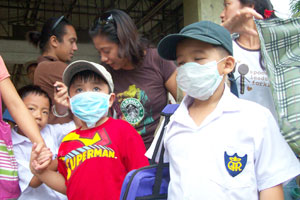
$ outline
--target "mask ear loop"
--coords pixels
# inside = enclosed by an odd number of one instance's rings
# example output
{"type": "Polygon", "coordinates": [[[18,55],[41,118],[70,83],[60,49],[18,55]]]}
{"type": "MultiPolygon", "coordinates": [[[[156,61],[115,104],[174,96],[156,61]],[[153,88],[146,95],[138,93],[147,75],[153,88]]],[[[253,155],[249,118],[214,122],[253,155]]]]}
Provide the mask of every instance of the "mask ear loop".
{"type": "Polygon", "coordinates": [[[227,57],[228,56],[224,57],[220,60],[216,63],[218,64],[223,61],[223,60],[227,58],[227,57]]]}
{"type": "MultiPolygon", "coordinates": [[[[218,61],[217,60],[217,65],[225,59],[228,58],[226,57],[228,56],[224,57],[218,61]]],[[[219,74],[220,76],[224,77],[224,74],[221,75],[219,74]]],[[[218,72],[219,73],[219,69],[218,72]]]]}
{"type": "Polygon", "coordinates": [[[110,98],[113,96],[111,94],[113,93],[110,93],[108,99],[109,110],[110,108],[111,110],[113,103],[114,105],[114,101],[113,100],[110,106],[110,98]]]}

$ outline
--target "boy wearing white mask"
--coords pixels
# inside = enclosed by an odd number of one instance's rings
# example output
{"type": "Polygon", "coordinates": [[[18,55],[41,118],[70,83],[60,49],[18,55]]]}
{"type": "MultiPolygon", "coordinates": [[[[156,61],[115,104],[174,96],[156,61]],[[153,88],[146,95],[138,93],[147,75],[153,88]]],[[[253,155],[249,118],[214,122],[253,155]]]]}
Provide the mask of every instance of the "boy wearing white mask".
{"type": "Polygon", "coordinates": [[[65,70],[63,74],[63,81],[68,88],[70,108],[74,115],[80,119],[82,123],[82,127],[71,132],[63,139],[58,152],[58,174],[48,169],[38,169],[37,164],[48,153],[46,149],[40,154],[33,150],[32,157],[33,157],[32,170],[40,179],[50,187],[62,193],[66,193],[68,199],[72,200],[76,199],[80,200],[85,199],[110,199],[115,200],[119,199],[120,192],[124,177],[130,171],[148,165],[148,159],[144,156],[145,148],[142,138],[130,124],[122,120],[117,120],[107,117],[108,111],[114,100],[115,96],[112,92],[114,88],[111,76],[102,65],[82,60],[71,63],[65,70]]]}
{"type": "Polygon", "coordinates": [[[187,26],[181,30],[179,34],[171,34],[162,39],[158,46],[158,53],[164,58],[170,60],[176,60],[178,67],[177,84],[187,95],[171,118],[164,136],[165,158],[170,164],[170,179],[168,199],[212,199],[261,200],[270,199],[274,200],[283,199],[282,183],[300,174],[300,164],[280,133],[277,124],[269,110],[253,102],[239,99],[231,93],[225,82],[226,76],[233,71],[236,62],[232,56],[232,42],[230,34],[225,28],[209,21],[202,21],[187,26]]]}

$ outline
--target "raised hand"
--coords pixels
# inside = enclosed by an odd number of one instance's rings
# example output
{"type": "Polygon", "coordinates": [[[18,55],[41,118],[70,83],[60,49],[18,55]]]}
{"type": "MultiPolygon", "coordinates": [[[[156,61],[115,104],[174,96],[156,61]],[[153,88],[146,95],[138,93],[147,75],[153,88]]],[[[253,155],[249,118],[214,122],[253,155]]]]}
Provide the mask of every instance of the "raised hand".
{"type": "Polygon", "coordinates": [[[253,21],[254,17],[256,19],[263,19],[263,17],[252,8],[248,7],[245,7],[240,10],[239,10],[231,17],[226,20],[223,20],[222,18],[222,24],[220,24],[226,28],[226,29],[230,31],[230,33],[248,34],[257,36],[258,34],[256,29],[255,26],[249,26],[249,20],[253,21]]]}

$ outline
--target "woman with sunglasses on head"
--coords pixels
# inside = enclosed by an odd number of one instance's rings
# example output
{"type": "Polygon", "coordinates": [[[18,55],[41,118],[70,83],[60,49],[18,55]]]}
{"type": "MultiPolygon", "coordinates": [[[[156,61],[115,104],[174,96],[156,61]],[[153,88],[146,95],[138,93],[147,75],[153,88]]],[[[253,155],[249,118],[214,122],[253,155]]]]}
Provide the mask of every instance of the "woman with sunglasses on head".
{"type": "Polygon", "coordinates": [[[168,91],[176,98],[177,93],[176,74],[176,67],[174,63],[160,58],[155,48],[150,48],[142,37],[141,38],[133,21],[126,13],[120,10],[115,9],[104,13],[104,15],[95,20],[94,26],[90,30],[90,35],[92,38],[94,45],[100,56],[101,62],[108,69],[112,76],[115,86],[116,99],[113,107],[117,117],[125,120],[135,127],[135,128],[141,135],[147,149],[153,140],[155,130],[159,122],[160,113],[164,107],[168,102],[168,91]]]}
{"type": "MultiPolygon", "coordinates": [[[[55,81],[59,81],[62,82],[62,76],[63,72],[67,66],[67,63],[71,61],[74,53],[77,49],[77,37],[76,32],[74,28],[64,16],[57,18],[51,18],[46,21],[42,29],[41,33],[36,31],[32,31],[27,34],[27,37],[30,43],[39,48],[41,52],[41,55],[38,59],[38,65],[35,71],[34,78],[34,84],[39,86],[47,92],[53,103],[54,101],[54,92],[57,92],[59,96],[68,94],[60,94],[60,88],[56,87],[55,81]]],[[[72,120],[72,116],[69,112],[57,113],[63,109],[56,109],[54,105],[52,108],[52,112],[49,117],[49,124],[62,123],[68,122],[72,120]]]]}
{"type": "Polygon", "coordinates": [[[239,94],[239,98],[250,100],[260,104],[268,108],[276,119],[277,117],[266,70],[260,52],[260,42],[253,17],[260,19],[268,19],[275,18],[274,10],[272,5],[269,0],[224,0],[224,8],[220,16],[223,26],[229,30],[233,35],[233,54],[236,60],[236,65],[234,73],[234,76],[236,80],[239,94]]]}

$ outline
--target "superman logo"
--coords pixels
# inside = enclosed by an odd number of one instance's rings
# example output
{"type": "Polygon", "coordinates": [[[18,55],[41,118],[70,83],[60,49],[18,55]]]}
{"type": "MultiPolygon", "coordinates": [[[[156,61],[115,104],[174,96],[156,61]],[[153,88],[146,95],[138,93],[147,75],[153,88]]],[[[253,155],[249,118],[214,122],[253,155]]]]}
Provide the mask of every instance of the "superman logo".
{"type": "Polygon", "coordinates": [[[73,132],[64,137],[63,141],[61,142],[72,142],[76,141],[81,142],[84,146],[97,145],[106,146],[110,144],[111,142],[109,137],[105,129],[100,129],[102,130],[97,131],[93,134],[90,134],[90,137],[83,137],[75,132],[73,132]]]}

